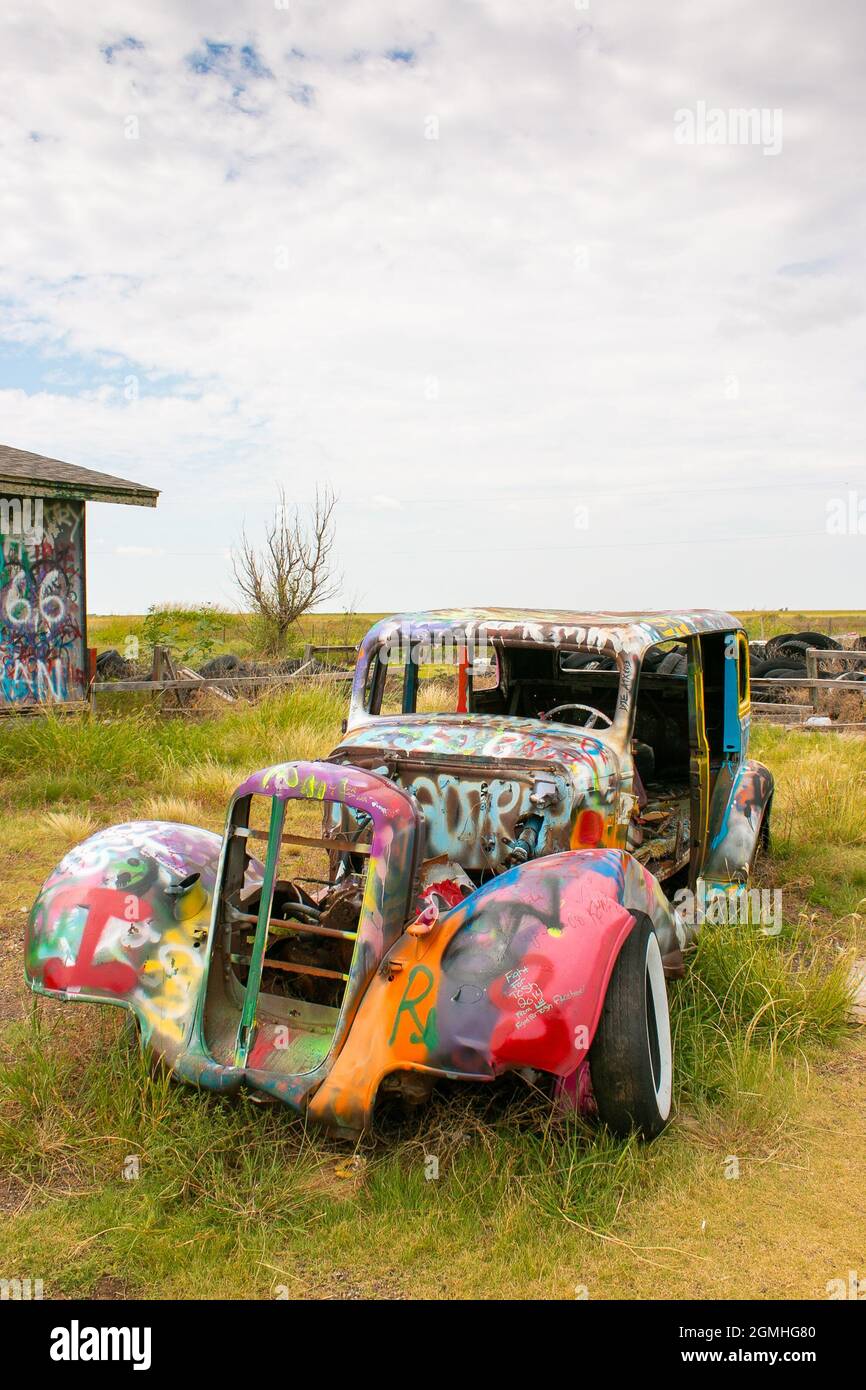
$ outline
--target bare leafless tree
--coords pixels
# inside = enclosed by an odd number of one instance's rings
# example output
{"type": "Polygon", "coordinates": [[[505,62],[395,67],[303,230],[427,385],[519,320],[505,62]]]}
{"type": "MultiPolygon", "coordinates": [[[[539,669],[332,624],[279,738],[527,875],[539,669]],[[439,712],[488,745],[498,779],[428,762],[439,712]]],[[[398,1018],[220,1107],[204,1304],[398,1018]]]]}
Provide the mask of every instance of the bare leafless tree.
{"type": "Polygon", "coordinates": [[[341,580],[333,561],[335,493],[328,487],[317,490],[314,501],[306,516],[288,503],[284,489],[280,488],[278,504],[266,529],[264,544],[258,547],[251,543],[244,530],[239,550],[231,552],[235,581],[246,603],[262,622],[267,644],[274,650],[282,650],[292,627],[302,615],[337,592],[341,580]]]}

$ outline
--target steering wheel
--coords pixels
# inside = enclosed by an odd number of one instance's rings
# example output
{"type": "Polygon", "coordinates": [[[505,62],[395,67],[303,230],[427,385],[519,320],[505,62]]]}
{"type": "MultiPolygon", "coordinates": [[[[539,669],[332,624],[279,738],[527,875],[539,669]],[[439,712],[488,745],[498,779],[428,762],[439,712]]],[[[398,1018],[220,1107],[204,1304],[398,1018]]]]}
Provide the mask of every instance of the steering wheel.
{"type": "Polygon", "coordinates": [[[539,717],[544,722],[552,720],[555,715],[567,710],[578,710],[587,712],[591,717],[581,727],[589,729],[594,728],[598,717],[603,719],[608,727],[612,726],[613,720],[603,712],[594,707],[579,703],[566,703],[554,707],[545,712],[540,712],[539,717]]]}

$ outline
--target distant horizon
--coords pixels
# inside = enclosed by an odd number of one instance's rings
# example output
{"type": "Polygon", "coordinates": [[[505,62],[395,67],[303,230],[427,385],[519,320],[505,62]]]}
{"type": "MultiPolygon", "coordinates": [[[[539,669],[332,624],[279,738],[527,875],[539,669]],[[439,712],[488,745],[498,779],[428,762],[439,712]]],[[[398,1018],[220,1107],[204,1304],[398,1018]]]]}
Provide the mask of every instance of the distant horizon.
{"type": "MultiPolygon", "coordinates": [[[[734,616],[763,616],[789,613],[795,617],[861,617],[866,619],[866,610],[854,609],[816,609],[802,608],[748,609],[727,607],[718,611],[730,612],[734,616]]],[[[301,616],[300,621],[313,617],[343,619],[377,619],[406,612],[427,611],[391,608],[376,610],[313,609],[301,616]]],[[[136,612],[99,612],[88,609],[87,618],[145,617],[147,609],[136,612]]],[[[216,612],[224,612],[227,617],[239,618],[255,616],[248,610],[216,608],[216,612]]],[[[662,612],[674,610],[632,609],[600,609],[591,611],[615,613],[620,612],[662,612]]],[[[180,610],[194,611],[205,604],[157,605],[169,609],[176,607],[180,610]]],[[[466,604],[459,606],[469,608],[490,608],[504,606],[489,604],[466,604]]],[[[685,605],[690,609],[696,605],[685,605]]],[[[712,605],[698,605],[712,608],[712,605]]],[[[577,612],[586,610],[570,610],[577,612]]]]}

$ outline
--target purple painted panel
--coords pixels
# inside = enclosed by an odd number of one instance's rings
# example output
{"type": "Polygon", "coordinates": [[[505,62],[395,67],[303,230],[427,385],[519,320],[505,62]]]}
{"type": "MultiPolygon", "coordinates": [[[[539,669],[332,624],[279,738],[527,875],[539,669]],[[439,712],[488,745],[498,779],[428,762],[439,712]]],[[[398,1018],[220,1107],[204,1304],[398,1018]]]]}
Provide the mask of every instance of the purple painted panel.
{"type": "Polygon", "coordinates": [[[26,706],[83,699],[86,692],[84,637],[84,502],[79,500],[15,498],[0,498],[0,706],[26,706]]]}

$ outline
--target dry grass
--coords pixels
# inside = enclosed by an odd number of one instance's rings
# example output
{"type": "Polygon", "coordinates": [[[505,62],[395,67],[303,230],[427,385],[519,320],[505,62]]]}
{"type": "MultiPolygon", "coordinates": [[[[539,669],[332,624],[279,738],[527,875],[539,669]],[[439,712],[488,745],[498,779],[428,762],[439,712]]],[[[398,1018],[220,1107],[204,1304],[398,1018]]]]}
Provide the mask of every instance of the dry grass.
{"type": "Polygon", "coordinates": [[[194,799],[168,796],[146,797],[141,806],[141,813],[144,819],[195,825],[200,824],[201,816],[199,803],[194,799]]]}
{"type": "Polygon", "coordinates": [[[757,743],[761,756],[773,770],[777,781],[773,818],[774,837],[779,845],[852,847],[866,845],[866,741],[855,734],[825,735],[799,734],[762,726],[757,743]]]}
{"type": "Polygon", "coordinates": [[[173,786],[179,796],[186,797],[199,804],[218,811],[224,812],[229,800],[240,780],[237,768],[206,758],[190,766],[172,767],[163,774],[163,780],[173,786]]]}
{"type": "Polygon", "coordinates": [[[45,826],[49,832],[70,847],[75,845],[88,838],[96,828],[96,821],[90,813],[84,810],[47,812],[44,817],[45,826]]]}
{"type": "MultiPolygon", "coordinates": [[[[91,1294],[108,1275],[142,1297],[268,1297],[283,1283],[293,1296],[572,1297],[580,1284],[594,1297],[823,1297],[827,1281],[863,1261],[861,1175],[865,1161],[866,1051],[845,1038],[847,956],[863,937],[854,913],[863,861],[862,797],[866,744],[832,735],[821,741],[771,728],[758,731],[754,751],[777,772],[777,842],[761,871],[768,882],[802,885],[785,896],[785,931],[776,939],[706,929],[689,977],[671,990],[678,1054],[677,1122],[661,1141],[649,1147],[615,1141],[592,1127],[555,1116],[523,1082],[476,1088],[442,1085],[420,1116],[384,1110],[355,1157],[280,1108],[262,1110],[243,1097],[229,1104],[151,1075],[124,1039],[118,1011],[41,1002],[34,1017],[0,1024],[0,1160],[14,1212],[0,1229],[0,1269],[44,1276],[47,1292],[91,1294]],[[125,1183],[122,1166],[128,1154],[140,1156],[141,1178],[125,1183]],[[731,1155],[741,1164],[738,1181],[725,1177],[731,1155]]],[[[1,826],[0,919],[10,967],[0,983],[20,998],[20,908],[79,830],[144,813],[218,826],[227,793],[250,767],[330,749],[338,741],[343,695],[322,688],[223,712],[200,725],[144,717],[123,723],[13,730],[0,751],[0,778],[9,810],[1,826]],[[65,805],[48,813],[45,783],[62,778],[65,805]]]]}

